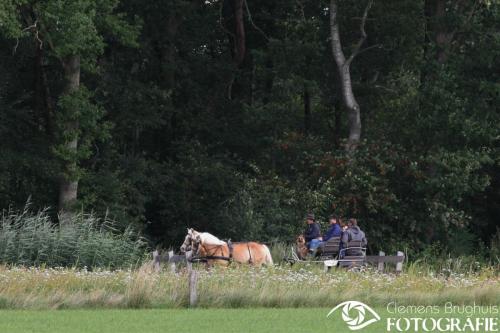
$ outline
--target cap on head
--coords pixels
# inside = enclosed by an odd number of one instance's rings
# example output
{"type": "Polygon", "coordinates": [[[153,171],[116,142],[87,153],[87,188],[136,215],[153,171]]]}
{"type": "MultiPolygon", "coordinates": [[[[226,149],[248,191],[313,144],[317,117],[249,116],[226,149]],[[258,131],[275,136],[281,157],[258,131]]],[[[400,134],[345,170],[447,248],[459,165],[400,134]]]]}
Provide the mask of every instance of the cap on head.
{"type": "Polygon", "coordinates": [[[310,220],[315,221],[315,217],[314,213],[308,213],[306,216],[306,220],[310,220]]]}
{"type": "Polygon", "coordinates": [[[335,219],[333,220],[338,220],[338,216],[336,214],[332,214],[329,216],[329,220],[335,219]]]}

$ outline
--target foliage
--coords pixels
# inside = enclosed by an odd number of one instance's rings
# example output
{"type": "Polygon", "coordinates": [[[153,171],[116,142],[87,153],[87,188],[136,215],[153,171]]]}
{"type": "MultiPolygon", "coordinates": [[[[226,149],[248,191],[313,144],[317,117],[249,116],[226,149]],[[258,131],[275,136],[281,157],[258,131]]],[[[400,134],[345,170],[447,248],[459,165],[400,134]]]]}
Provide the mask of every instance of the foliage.
{"type": "Polygon", "coordinates": [[[81,267],[107,267],[111,268],[132,266],[141,261],[144,253],[144,242],[131,230],[127,229],[121,233],[113,229],[111,221],[107,220],[102,221],[91,215],[79,214],[71,217],[71,221],[59,226],[52,223],[50,218],[44,210],[33,214],[27,206],[23,212],[3,211],[0,227],[0,261],[7,264],[16,264],[28,266],[39,265],[54,267],[60,266],[81,267]]]}
{"type": "MultiPolygon", "coordinates": [[[[117,228],[143,230],[152,245],[178,246],[188,226],[236,240],[290,241],[302,230],[304,213],[312,210],[326,229],[326,217],[334,212],[345,218],[356,217],[368,234],[370,252],[403,250],[416,259],[436,242],[444,253],[494,258],[498,251],[497,218],[500,212],[499,105],[500,92],[496,70],[500,65],[498,26],[500,11],[498,1],[481,1],[472,6],[441,0],[447,9],[441,18],[426,10],[431,1],[413,0],[374,2],[366,21],[367,40],[351,65],[354,92],[361,107],[362,140],[355,154],[346,154],[343,140],[349,130],[331,52],[328,1],[253,0],[244,12],[245,60],[237,66],[233,58],[236,42],[234,16],[227,1],[192,2],[183,0],[138,2],[133,0],[49,0],[45,1],[9,0],[0,2],[0,207],[22,208],[29,196],[37,209],[57,206],[59,176],[80,180],[77,207],[117,220],[117,228]],[[62,61],[74,54],[82,58],[81,89],[65,95],[62,61]],[[66,144],[77,135],[80,140],[76,153],[66,144]],[[451,38],[445,45],[436,36],[451,38]],[[73,121],[79,124],[76,130],[67,124],[73,121]],[[65,169],[63,164],[76,166],[74,170],[65,169]]],[[[339,1],[339,25],[343,45],[348,55],[359,38],[364,2],[339,1]]]]}
{"type": "MultiPolygon", "coordinates": [[[[56,118],[56,123],[60,125],[57,131],[57,143],[53,148],[53,152],[55,157],[61,160],[78,162],[82,160],[87,160],[92,154],[92,145],[99,141],[103,141],[109,139],[110,123],[102,120],[105,111],[98,105],[91,102],[92,97],[90,92],[83,86],[73,93],[64,95],[59,99],[58,104],[59,109],[56,118]],[[76,138],[78,139],[78,150],[69,149],[64,143],[71,141],[76,138]],[[78,122],[79,125],[77,129],[70,129],[62,125],[70,122],[78,122]]],[[[81,178],[82,170],[72,170],[71,174],[63,175],[70,179],[77,179],[81,178]]]]}
{"type": "Polygon", "coordinates": [[[20,16],[17,11],[17,7],[25,4],[27,0],[5,0],[0,3],[0,32],[10,37],[18,37],[22,36],[23,32],[20,23],[20,16]]]}

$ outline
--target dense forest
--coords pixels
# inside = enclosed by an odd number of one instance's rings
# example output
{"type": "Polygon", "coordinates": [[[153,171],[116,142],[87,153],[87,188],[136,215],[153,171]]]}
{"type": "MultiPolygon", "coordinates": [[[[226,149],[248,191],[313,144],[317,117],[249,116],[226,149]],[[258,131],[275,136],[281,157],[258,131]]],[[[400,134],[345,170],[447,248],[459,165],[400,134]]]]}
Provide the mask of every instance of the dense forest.
{"type": "Polygon", "coordinates": [[[115,220],[119,229],[133,225],[154,245],[179,245],[188,226],[237,240],[290,241],[304,226],[305,212],[313,212],[324,224],[329,213],[356,218],[368,235],[370,251],[404,249],[413,254],[440,248],[454,255],[500,251],[500,110],[500,3],[496,0],[386,0],[382,1],[310,0],[0,0],[0,209],[22,209],[28,201],[34,210],[48,208],[56,223],[64,223],[64,215],[77,211],[92,212],[115,220]]]}

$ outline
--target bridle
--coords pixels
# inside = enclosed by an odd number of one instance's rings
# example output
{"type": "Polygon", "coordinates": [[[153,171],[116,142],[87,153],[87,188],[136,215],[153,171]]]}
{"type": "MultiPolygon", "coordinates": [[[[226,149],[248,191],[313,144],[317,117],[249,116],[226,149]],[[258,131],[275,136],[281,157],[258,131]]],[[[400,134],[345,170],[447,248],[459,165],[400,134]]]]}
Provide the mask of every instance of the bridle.
{"type": "Polygon", "coordinates": [[[191,247],[192,255],[195,256],[199,256],[199,254],[201,246],[201,241],[199,240],[197,240],[192,237],[191,238],[191,247]]]}
{"type": "Polygon", "coordinates": [[[199,241],[195,241],[197,240],[190,234],[188,234],[185,239],[183,244],[180,246],[181,252],[187,252],[191,251],[193,254],[197,254],[199,251],[199,241]]]}

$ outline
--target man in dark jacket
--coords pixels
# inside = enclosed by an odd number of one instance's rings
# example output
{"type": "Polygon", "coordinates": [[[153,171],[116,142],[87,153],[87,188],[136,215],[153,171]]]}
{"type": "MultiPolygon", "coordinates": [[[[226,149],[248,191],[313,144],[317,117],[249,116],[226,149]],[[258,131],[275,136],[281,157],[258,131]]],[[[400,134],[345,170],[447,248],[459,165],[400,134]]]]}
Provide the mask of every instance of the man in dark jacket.
{"type": "Polygon", "coordinates": [[[320,245],[321,241],[321,234],[319,225],[315,222],[315,219],[314,214],[311,213],[307,214],[306,219],[307,226],[304,233],[304,237],[306,242],[307,247],[311,250],[314,250],[320,245]]]}
{"type": "Polygon", "coordinates": [[[342,231],[339,225],[337,216],[333,214],[329,216],[329,220],[330,226],[326,233],[323,237],[323,242],[327,242],[330,238],[335,237],[339,237],[342,235],[342,231]]]}
{"type": "MultiPolygon", "coordinates": [[[[348,225],[348,229],[343,233],[342,238],[342,243],[344,248],[348,248],[347,247],[348,242],[353,241],[361,241],[361,247],[366,247],[367,243],[366,239],[365,234],[359,227],[356,219],[352,218],[351,220],[350,218],[348,225]]],[[[355,253],[357,254],[352,253],[355,255],[359,255],[362,253],[355,253]]]]}

